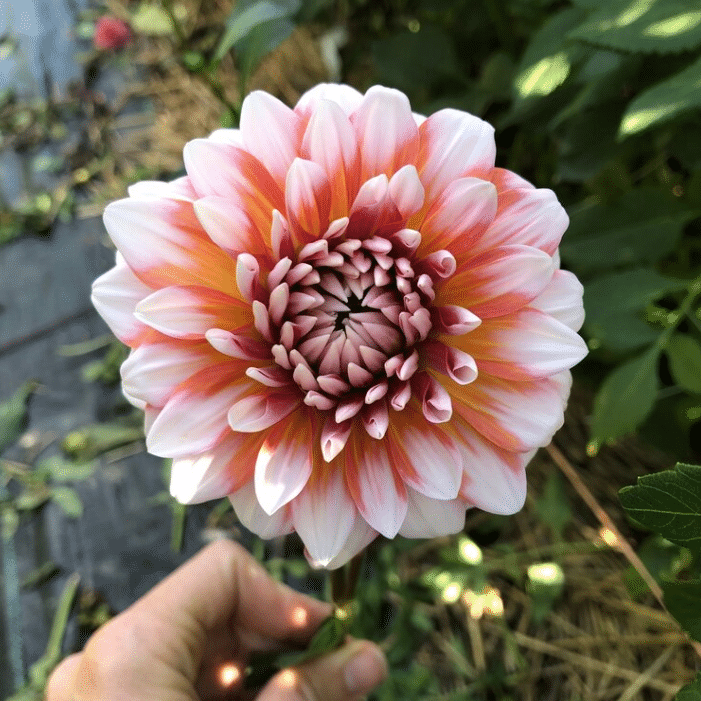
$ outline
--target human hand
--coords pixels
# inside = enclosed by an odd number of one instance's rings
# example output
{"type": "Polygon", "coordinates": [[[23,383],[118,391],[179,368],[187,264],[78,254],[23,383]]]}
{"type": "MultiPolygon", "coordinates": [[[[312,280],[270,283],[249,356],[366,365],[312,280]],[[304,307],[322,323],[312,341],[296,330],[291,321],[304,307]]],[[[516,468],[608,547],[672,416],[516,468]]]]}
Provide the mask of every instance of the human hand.
{"type": "MultiPolygon", "coordinates": [[[[219,541],[203,549],[124,612],[112,619],[90,638],[82,652],[67,657],[52,673],[47,688],[46,701],[203,701],[244,698],[243,673],[249,653],[282,647],[287,643],[302,645],[309,641],[317,627],[332,612],[332,607],[274,582],[246,550],[231,541],[219,541]]],[[[257,701],[346,701],[364,696],[386,676],[386,662],[380,649],[370,642],[349,639],[337,650],[275,675],[258,694],[257,701]]]]}

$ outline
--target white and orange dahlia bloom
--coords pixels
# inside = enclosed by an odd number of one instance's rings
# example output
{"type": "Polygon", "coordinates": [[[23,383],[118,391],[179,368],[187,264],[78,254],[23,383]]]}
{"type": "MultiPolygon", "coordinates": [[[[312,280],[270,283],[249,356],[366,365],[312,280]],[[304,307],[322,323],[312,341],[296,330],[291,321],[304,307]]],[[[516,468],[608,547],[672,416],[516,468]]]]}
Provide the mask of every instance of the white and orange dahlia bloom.
{"type": "Polygon", "coordinates": [[[104,224],[118,250],[116,266],[93,283],[93,302],[117,336],[133,350],[121,369],[126,398],[146,411],[146,448],[155,455],[172,458],[172,494],[188,504],[228,495],[243,525],[265,538],[297,531],[312,562],[332,568],[343,564],[377,536],[431,537],[460,532],[469,506],[505,515],[520,510],[525,498],[527,461],[560,428],[571,381],[569,369],[584,357],[587,348],[577,332],[583,320],[582,287],[573,274],[559,269],[558,246],[569,219],[551,190],[537,189],[514,173],[496,167],[493,127],[473,115],[447,108],[426,118],[413,114],[405,94],[378,86],[362,94],[345,85],[319,85],[305,94],[293,110],[263,91],[250,94],[242,105],[240,125],[188,143],[184,151],[186,175],[172,182],[141,182],[105,209],[104,224]]]}

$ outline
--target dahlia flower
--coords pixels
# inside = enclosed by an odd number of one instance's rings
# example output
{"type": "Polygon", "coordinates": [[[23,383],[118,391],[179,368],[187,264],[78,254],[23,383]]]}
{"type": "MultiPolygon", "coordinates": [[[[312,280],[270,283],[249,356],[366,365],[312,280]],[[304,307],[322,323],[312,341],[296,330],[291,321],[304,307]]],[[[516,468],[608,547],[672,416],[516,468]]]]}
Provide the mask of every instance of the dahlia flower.
{"type": "Polygon", "coordinates": [[[104,50],[115,50],[123,48],[132,40],[133,36],[129,25],[122,21],[116,18],[108,16],[104,16],[99,18],[96,23],[93,41],[96,48],[104,50]]]}
{"type": "Polygon", "coordinates": [[[121,371],[126,398],[146,411],[146,448],[155,455],[172,458],[172,494],[188,504],[228,495],[243,525],[265,538],[298,532],[311,562],[330,568],[340,566],[378,536],[432,537],[460,532],[469,506],[507,515],[522,508],[526,491],[525,466],[538,447],[546,445],[561,424],[571,381],[569,369],[584,357],[587,348],[577,332],[583,321],[582,286],[570,272],[559,269],[558,246],[569,219],[551,190],[536,188],[510,171],[495,167],[494,128],[475,116],[447,108],[427,118],[414,114],[404,93],[377,86],[362,94],[345,85],[313,87],[292,110],[267,93],[253,92],[243,102],[239,129],[224,129],[184,146],[185,176],[171,182],[142,182],[130,187],[129,197],[107,206],[103,223],[118,250],[116,265],[93,284],[93,302],[117,336],[132,349],[121,371]]]}

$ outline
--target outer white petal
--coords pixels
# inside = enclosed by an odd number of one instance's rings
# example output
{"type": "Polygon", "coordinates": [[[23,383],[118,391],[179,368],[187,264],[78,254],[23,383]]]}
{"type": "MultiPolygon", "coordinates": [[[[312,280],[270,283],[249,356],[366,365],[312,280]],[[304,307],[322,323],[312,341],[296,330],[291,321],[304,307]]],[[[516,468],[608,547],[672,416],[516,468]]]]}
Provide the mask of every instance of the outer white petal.
{"type": "Polygon", "coordinates": [[[103,217],[105,226],[110,237],[133,269],[142,270],[161,265],[172,265],[188,269],[192,263],[188,250],[193,243],[184,228],[173,223],[184,205],[176,201],[147,197],[145,198],[127,198],[108,204],[104,211],[103,217]]]}
{"type": "Polygon", "coordinates": [[[117,254],[116,265],[93,282],[91,299],[93,304],[115,335],[123,342],[127,344],[145,331],[147,327],[134,316],[135,307],[141,300],[151,294],[153,290],[138,279],[127,265],[121,254],[117,254]]]}
{"type": "Polygon", "coordinates": [[[120,368],[123,392],[127,395],[156,407],[163,407],[177,386],[189,377],[211,364],[211,356],[198,352],[191,345],[164,343],[144,343],[132,351],[120,368]]]}
{"type": "Polygon", "coordinates": [[[529,306],[548,314],[575,331],[580,329],[584,321],[585,315],[583,303],[583,286],[572,272],[561,270],[557,270],[554,274],[552,279],[539,296],[530,302],[529,306]]]}
{"type": "Polygon", "coordinates": [[[261,507],[257,500],[253,483],[249,482],[228,497],[229,498],[240,521],[247,529],[264,539],[269,539],[289,534],[294,530],[290,516],[287,509],[281,509],[272,515],[268,515],[261,507]]]}
{"type": "Polygon", "coordinates": [[[366,521],[358,514],[352,529],[345,543],[336,556],[325,565],[310,558],[309,553],[307,556],[312,566],[317,568],[324,567],[329,570],[336,569],[342,566],[366,547],[378,536],[378,533],[368,525],[366,521]]]}
{"type": "Polygon", "coordinates": [[[306,117],[310,116],[321,100],[327,100],[332,101],[339,105],[346,115],[350,115],[357,109],[363,98],[362,94],[355,89],[347,85],[339,84],[322,83],[313,87],[301,96],[295,107],[295,112],[306,117]]]}
{"type": "Polygon", "coordinates": [[[445,500],[452,500],[458,495],[462,474],[462,460],[454,441],[438,426],[428,424],[417,416],[416,425],[407,423],[400,432],[391,431],[400,448],[400,455],[396,456],[394,462],[407,485],[431,498],[445,500]]]}
{"type": "Polygon", "coordinates": [[[360,451],[357,445],[351,456],[349,446],[345,451],[347,483],[360,513],[372,528],[388,538],[394,538],[404,520],[407,509],[406,489],[401,479],[393,467],[385,445],[380,442],[373,442],[368,445],[360,444],[360,451]]]}
{"type": "Polygon", "coordinates": [[[454,534],[459,532],[464,528],[466,511],[468,506],[462,498],[447,500],[432,499],[408,487],[408,507],[406,517],[402,526],[399,531],[400,535],[410,538],[430,538],[454,534]]]}
{"type": "Polygon", "coordinates": [[[310,559],[324,567],[337,557],[347,542],[355,525],[357,510],[347,490],[341,470],[338,465],[329,464],[322,478],[316,478],[312,484],[311,480],[305,488],[291,503],[294,526],[309,553],[310,559]]]}
{"type": "Polygon", "coordinates": [[[288,430],[278,441],[267,439],[261,448],[256,461],[254,482],[256,495],[259,503],[265,512],[271,515],[298,495],[306,484],[312,470],[312,446],[308,432],[300,435],[291,435],[288,430]]]}
{"type": "Polygon", "coordinates": [[[537,451],[533,450],[526,453],[512,453],[499,448],[475,432],[465,422],[457,421],[454,426],[463,439],[460,448],[462,454],[465,474],[460,492],[471,504],[491,513],[509,515],[518,512],[523,506],[526,496],[526,479],[525,466],[537,451]]]}
{"type": "Polygon", "coordinates": [[[249,438],[231,433],[212,449],[204,454],[175,458],[172,463],[170,489],[172,496],[182,503],[191,504],[200,503],[213,499],[225,497],[238,489],[252,478],[254,454],[246,456],[244,442],[249,438]]]}
{"type": "Polygon", "coordinates": [[[361,104],[353,115],[351,120],[355,128],[362,159],[362,172],[364,180],[382,173],[390,175],[409,162],[413,162],[418,149],[418,129],[412,115],[408,98],[401,91],[374,85],[366,93],[361,104]]]}
{"type": "Polygon", "coordinates": [[[213,448],[229,430],[227,412],[247,388],[245,383],[217,388],[212,394],[200,390],[197,384],[195,375],[191,386],[177,391],[159,413],[146,437],[147,448],[150,453],[163,457],[176,457],[187,456],[205,452],[213,448]]]}
{"type": "Polygon", "coordinates": [[[443,191],[451,182],[472,173],[479,173],[487,171],[493,167],[496,154],[493,127],[477,117],[455,109],[443,109],[433,114],[420,125],[422,156],[425,152],[423,168],[420,168],[421,179],[431,198],[443,191]]]}
{"type": "Polygon", "coordinates": [[[240,131],[247,151],[260,160],[274,178],[279,182],[283,182],[289,166],[296,156],[301,133],[302,122],[298,115],[274,96],[262,91],[254,91],[246,97],[241,108],[240,131]]]}

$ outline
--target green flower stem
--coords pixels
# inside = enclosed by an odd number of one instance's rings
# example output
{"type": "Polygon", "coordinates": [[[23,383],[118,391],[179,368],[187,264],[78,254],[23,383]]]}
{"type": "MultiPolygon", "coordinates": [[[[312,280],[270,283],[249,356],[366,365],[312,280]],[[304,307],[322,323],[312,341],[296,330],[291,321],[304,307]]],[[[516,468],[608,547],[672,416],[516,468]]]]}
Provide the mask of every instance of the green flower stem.
{"type": "Polygon", "coordinates": [[[669,326],[663,330],[653,346],[659,351],[662,351],[666,346],[670,338],[678,326],[685,317],[693,316],[692,309],[694,303],[701,293],[701,275],[700,275],[692,281],[687,288],[687,294],[677,309],[668,315],[669,326]]]}

